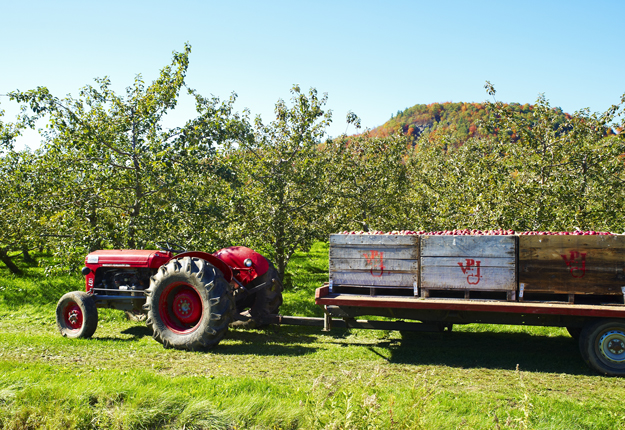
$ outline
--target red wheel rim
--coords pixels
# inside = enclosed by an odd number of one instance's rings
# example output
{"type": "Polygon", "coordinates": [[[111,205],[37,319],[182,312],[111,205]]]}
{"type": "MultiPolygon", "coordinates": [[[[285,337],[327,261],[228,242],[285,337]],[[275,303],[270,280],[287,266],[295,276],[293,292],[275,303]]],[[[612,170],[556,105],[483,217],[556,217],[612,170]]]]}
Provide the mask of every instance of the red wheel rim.
{"type": "Polygon", "coordinates": [[[75,302],[71,302],[63,308],[63,315],[66,327],[72,330],[78,330],[82,327],[83,323],[83,314],[81,309],[75,302]]]}
{"type": "Polygon", "coordinates": [[[188,284],[184,283],[176,283],[167,287],[159,299],[159,313],[164,323],[169,330],[179,334],[190,333],[196,329],[202,317],[203,311],[203,307],[201,299],[196,289],[188,284]]]}

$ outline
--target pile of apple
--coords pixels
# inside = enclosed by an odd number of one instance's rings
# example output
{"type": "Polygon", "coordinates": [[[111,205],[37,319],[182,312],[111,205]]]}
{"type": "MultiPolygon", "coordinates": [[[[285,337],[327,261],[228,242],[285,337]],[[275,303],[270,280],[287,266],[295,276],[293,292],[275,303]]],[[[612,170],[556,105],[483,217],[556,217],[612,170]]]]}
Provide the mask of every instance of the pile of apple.
{"type": "Polygon", "coordinates": [[[565,231],[561,232],[535,231],[516,232],[512,230],[499,229],[495,230],[487,230],[465,229],[460,230],[454,229],[455,230],[433,231],[420,231],[404,230],[387,232],[381,231],[370,231],[366,232],[362,231],[347,231],[339,232],[338,234],[361,235],[456,235],[460,236],[499,235],[610,235],[615,234],[609,232],[587,231],[578,230],[570,232],[565,231]]]}

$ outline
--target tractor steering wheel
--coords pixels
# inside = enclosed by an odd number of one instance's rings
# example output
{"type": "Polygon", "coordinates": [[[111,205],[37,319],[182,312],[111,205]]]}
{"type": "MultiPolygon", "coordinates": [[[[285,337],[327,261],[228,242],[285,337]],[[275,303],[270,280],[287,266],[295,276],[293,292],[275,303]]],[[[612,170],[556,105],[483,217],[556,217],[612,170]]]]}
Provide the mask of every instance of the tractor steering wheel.
{"type": "Polygon", "coordinates": [[[165,242],[158,241],[154,243],[159,247],[159,249],[163,251],[168,251],[177,254],[181,253],[186,252],[186,248],[179,244],[175,242],[163,241],[165,242]]]}

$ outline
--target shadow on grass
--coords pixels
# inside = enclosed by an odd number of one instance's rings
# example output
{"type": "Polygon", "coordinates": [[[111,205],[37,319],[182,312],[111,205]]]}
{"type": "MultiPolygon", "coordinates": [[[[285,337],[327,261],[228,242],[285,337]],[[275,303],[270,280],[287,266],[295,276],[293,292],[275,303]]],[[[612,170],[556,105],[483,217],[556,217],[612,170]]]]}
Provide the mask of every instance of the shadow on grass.
{"type": "MultiPolygon", "coordinates": [[[[269,326],[262,329],[253,330],[233,329],[229,329],[226,335],[226,339],[252,345],[275,344],[308,344],[317,342],[317,336],[311,334],[312,330],[308,327],[282,326],[269,326]]],[[[127,328],[119,333],[129,335],[133,337],[123,339],[104,337],[97,337],[97,339],[104,340],[128,341],[137,340],[146,337],[152,337],[152,331],[146,326],[138,325],[127,328]]]]}
{"type": "MultiPolygon", "coordinates": [[[[568,336],[549,337],[525,333],[479,332],[450,332],[430,333],[402,332],[400,338],[374,340],[370,338],[365,342],[359,342],[357,338],[344,342],[355,332],[342,329],[334,329],[329,333],[324,333],[325,342],[343,347],[362,347],[391,364],[430,365],[464,368],[515,369],[518,364],[521,371],[593,375],[581,358],[577,342],[568,336]]],[[[229,330],[224,341],[209,353],[228,355],[299,356],[315,353],[321,348],[317,346],[321,332],[319,327],[290,326],[284,325],[255,330],[229,330]]],[[[96,339],[132,342],[152,335],[151,330],[144,326],[133,326],[120,333],[132,336],[125,339],[102,337],[96,339]]]]}
{"type": "Polygon", "coordinates": [[[230,355],[234,356],[243,355],[268,356],[301,356],[314,353],[318,348],[299,345],[292,345],[274,344],[263,346],[262,348],[257,344],[247,343],[245,344],[222,344],[215,350],[210,350],[220,355],[230,355]]]}
{"type": "Polygon", "coordinates": [[[257,330],[230,330],[226,336],[227,340],[234,341],[235,343],[223,342],[215,352],[220,354],[239,355],[247,354],[269,356],[297,356],[309,354],[316,352],[319,348],[309,345],[319,342],[315,332],[308,327],[280,326],[271,326],[257,330]]]}
{"type": "Polygon", "coordinates": [[[516,369],[517,364],[522,371],[577,374],[592,374],[581,358],[577,341],[569,337],[564,336],[550,337],[533,335],[525,333],[500,333],[490,332],[472,333],[463,332],[417,333],[403,333],[400,343],[388,347],[391,353],[389,361],[393,363],[436,365],[464,368],[516,369]]]}
{"type": "MultiPolygon", "coordinates": [[[[577,342],[570,337],[562,336],[550,337],[519,333],[483,332],[479,333],[459,332],[423,333],[403,332],[400,339],[380,339],[374,342],[361,343],[357,341],[346,343],[340,340],[350,335],[350,331],[335,329],[323,335],[335,339],[343,347],[362,347],[390,363],[421,365],[441,365],[460,368],[516,369],[517,363],[522,371],[592,375],[580,356],[577,342]]],[[[242,342],[234,345],[223,344],[219,348],[219,353],[227,354],[292,355],[302,355],[315,352],[318,348],[311,345],[319,341],[320,327],[281,326],[249,331],[237,330],[228,332],[228,339],[242,342]]]]}
{"type": "Polygon", "coordinates": [[[123,334],[128,334],[132,336],[137,339],[139,339],[145,337],[152,337],[152,330],[150,329],[146,326],[133,326],[126,329],[121,332],[123,334]]]}
{"type": "Polygon", "coordinates": [[[318,341],[319,329],[314,327],[296,326],[290,326],[284,325],[280,326],[273,325],[255,330],[232,329],[227,333],[227,338],[248,343],[252,343],[256,344],[263,343],[299,344],[304,343],[314,343],[318,341]]]}
{"type": "Polygon", "coordinates": [[[125,329],[119,333],[123,334],[132,336],[123,338],[106,336],[99,336],[97,331],[93,339],[100,341],[128,342],[132,342],[137,341],[145,337],[152,337],[152,331],[146,326],[135,326],[125,329]]]}
{"type": "MultiPolygon", "coordinates": [[[[428,365],[440,365],[459,368],[515,369],[517,365],[523,371],[554,373],[564,373],[576,375],[593,375],[581,358],[577,341],[567,336],[548,337],[523,333],[482,332],[478,333],[464,332],[419,333],[413,332],[401,332],[401,339],[380,339],[372,343],[340,342],[341,347],[362,347],[390,363],[399,364],[428,365]]],[[[228,334],[228,338],[243,341],[243,345],[232,345],[224,346],[224,353],[233,354],[240,353],[244,354],[281,355],[286,348],[286,355],[297,355],[313,352],[319,348],[301,345],[318,342],[320,328],[310,327],[281,326],[278,332],[271,333],[272,327],[263,331],[235,331],[228,334]],[[283,347],[293,344],[299,344],[288,348],[283,347]],[[270,344],[267,349],[264,344],[270,344]]],[[[343,329],[335,329],[323,335],[336,339],[336,344],[351,333],[343,329]]]]}
{"type": "MultiPolygon", "coordinates": [[[[298,356],[313,353],[319,349],[308,345],[318,341],[317,336],[311,334],[312,330],[305,330],[309,327],[285,327],[270,326],[264,329],[252,330],[240,330],[230,329],[226,335],[225,340],[221,342],[217,348],[208,350],[205,352],[226,355],[249,355],[272,356],[298,356]]],[[[123,338],[106,336],[96,336],[93,340],[102,341],[127,342],[135,342],[145,337],[152,337],[152,331],[145,326],[132,326],[119,333],[132,336],[123,338]]]]}

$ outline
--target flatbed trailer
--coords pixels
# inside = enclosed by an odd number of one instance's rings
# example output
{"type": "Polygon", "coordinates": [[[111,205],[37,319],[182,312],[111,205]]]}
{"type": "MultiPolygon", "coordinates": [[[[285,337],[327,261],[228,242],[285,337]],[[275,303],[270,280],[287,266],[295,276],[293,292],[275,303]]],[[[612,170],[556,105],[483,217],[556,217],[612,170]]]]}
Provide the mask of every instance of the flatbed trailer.
{"type": "Polygon", "coordinates": [[[494,237],[372,235],[368,236],[330,235],[330,281],[316,290],[315,303],[325,310],[324,326],[327,330],[334,326],[429,331],[451,330],[453,325],[475,323],[564,327],[579,341],[580,352],[585,362],[597,372],[612,376],[625,376],[625,239],[624,235],[565,237],[561,236],[525,237],[513,235],[494,237]],[[364,316],[381,316],[395,321],[356,320],[364,316]]]}
{"type": "Polygon", "coordinates": [[[325,307],[329,315],[337,317],[351,317],[369,315],[385,316],[391,318],[433,321],[452,324],[471,323],[552,326],[571,328],[582,328],[589,319],[606,318],[625,318],[625,306],[609,305],[572,305],[564,303],[549,303],[507,302],[484,300],[444,299],[432,299],[393,297],[376,297],[331,293],[327,285],[316,290],[315,304],[325,307]]]}

